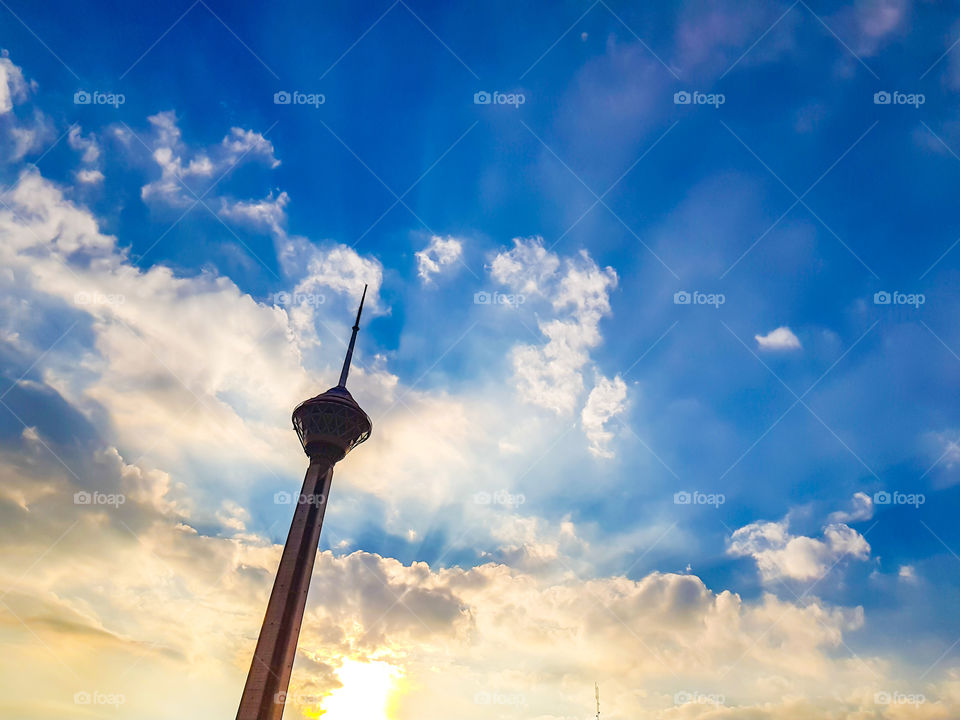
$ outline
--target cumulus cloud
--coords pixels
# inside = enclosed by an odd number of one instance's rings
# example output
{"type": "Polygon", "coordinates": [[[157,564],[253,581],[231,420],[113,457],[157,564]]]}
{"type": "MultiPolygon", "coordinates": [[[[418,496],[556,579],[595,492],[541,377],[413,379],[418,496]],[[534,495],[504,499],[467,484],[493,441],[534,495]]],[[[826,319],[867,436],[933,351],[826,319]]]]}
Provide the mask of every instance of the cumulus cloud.
{"type": "Polygon", "coordinates": [[[799,535],[793,535],[788,531],[789,517],[778,522],[758,521],[735,530],[729,541],[727,551],[730,555],[740,557],[751,557],[755,560],[762,579],[766,582],[782,579],[805,581],[820,579],[839,562],[846,557],[862,560],[869,558],[870,547],[862,535],[843,523],[831,523],[824,528],[822,539],[799,535]]]}
{"type": "Polygon", "coordinates": [[[589,451],[597,457],[604,458],[614,457],[609,445],[613,438],[613,433],[607,429],[607,424],[615,417],[624,411],[627,394],[626,384],[619,375],[611,379],[600,375],[589,395],[581,413],[581,422],[589,443],[589,451]]]}
{"type": "Polygon", "coordinates": [[[515,289],[522,294],[545,294],[547,285],[553,282],[560,265],[560,258],[543,246],[542,238],[515,238],[513,248],[506,252],[497,253],[491,264],[491,275],[497,281],[515,289]]]}
{"type": "Polygon", "coordinates": [[[251,130],[233,127],[228,135],[224,137],[221,144],[226,152],[226,159],[230,164],[234,164],[244,156],[249,154],[258,155],[272,168],[278,167],[281,163],[274,155],[274,146],[260,134],[251,130]]]}
{"type": "Polygon", "coordinates": [[[81,153],[81,159],[83,163],[90,164],[94,163],[100,158],[100,147],[96,135],[93,133],[83,136],[81,126],[75,125],[69,130],[68,137],[69,146],[81,153]]]}
{"type": "Polygon", "coordinates": [[[907,583],[917,583],[917,578],[915,568],[911,565],[901,565],[898,571],[898,577],[900,581],[907,583]]]}
{"type": "MultiPolygon", "coordinates": [[[[572,523],[565,519],[549,544],[540,546],[536,523],[509,520],[499,530],[507,554],[529,570],[491,562],[469,568],[407,563],[366,552],[318,553],[290,695],[292,711],[316,714],[338,683],[336,671],[346,659],[386,661],[419,691],[398,697],[397,717],[488,717],[489,708],[474,701],[480,692],[522,696],[532,716],[554,717],[558,707],[573,706],[582,689],[569,684],[569,677],[603,677],[609,712],[626,716],[672,711],[676,684],[699,688],[720,682],[742,711],[767,706],[773,717],[787,717],[781,687],[788,682],[794,695],[832,696],[823,689],[861,687],[866,663],[876,671],[870,696],[886,682],[882,660],[867,656],[853,661],[837,654],[845,635],[863,626],[860,608],[831,607],[815,599],[798,605],[767,595],[749,603],[731,592],[711,590],[697,576],[655,572],[641,578],[554,576],[538,572],[541,562],[568,548],[584,548],[572,523]],[[456,658],[458,673],[436,672],[456,658]]],[[[38,439],[24,439],[20,457],[0,453],[0,471],[7,480],[0,498],[0,541],[18,543],[27,558],[43,555],[43,562],[25,576],[9,557],[0,564],[5,610],[12,614],[0,667],[17,690],[7,697],[57,692],[36,669],[48,666],[68,675],[64,698],[87,686],[126,695],[125,712],[144,718],[189,717],[198,696],[219,712],[236,705],[281,549],[245,531],[248,513],[231,499],[216,510],[225,531],[219,538],[201,533],[188,511],[172,503],[168,478],[143,473],[108,449],[88,472],[69,458],[79,477],[96,476],[99,489],[127,494],[119,507],[75,506],[71,498],[80,480],[45,452],[38,439]],[[30,654],[38,639],[57,650],[57,659],[38,656],[27,666],[12,659],[30,654]],[[168,682],[176,682],[183,692],[165,692],[168,682]],[[18,504],[6,499],[17,492],[27,500],[18,504]]],[[[842,708],[845,692],[811,705],[809,715],[842,708]]]]}
{"type": "Polygon", "coordinates": [[[416,252],[418,275],[424,283],[430,282],[433,276],[439,274],[446,266],[450,266],[461,258],[463,249],[462,241],[450,236],[443,238],[439,236],[432,236],[427,246],[422,250],[416,252]]]}
{"type": "MultiPolygon", "coordinates": [[[[775,720],[820,716],[849,720],[872,716],[875,694],[903,682],[884,659],[864,653],[852,659],[842,652],[848,635],[864,626],[863,609],[831,606],[815,598],[796,604],[766,594],[750,602],[729,591],[711,589],[696,575],[653,572],[641,578],[552,576],[537,572],[536,558],[525,556],[531,570],[490,562],[470,568],[442,568],[359,552],[341,554],[318,552],[286,712],[313,716],[333,705],[330,694],[344,679],[337,671],[347,661],[384,663],[404,678],[392,697],[395,718],[490,717],[483,697],[519,698],[529,716],[549,718],[589,697],[591,678],[602,677],[605,707],[611,716],[718,717],[775,720]],[[712,706],[677,705],[677,688],[715,689],[724,698],[712,706]],[[442,672],[455,658],[457,673],[442,672]]],[[[0,498],[0,541],[17,543],[26,557],[44,557],[27,575],[9,557],[0,563],[8,651],[0,657],[0,666],[12,689],[5,699],[29,708],[26,698],[39,695],[69,705],[78,688],[123,694],[123,712],[146,720],[192,716],[201,697],[205,714],[234,710],[282,548],[245,532],[246,512],[230,500],[218,510],[228,531],[220,538],[202,534],[181,508],[154,500],[171,496],[164,478],[140,475],[113,452],[98,465],[100,482],[130,496],[120,507],[75,506],[70,500],[77,480],[48,455],[38,454],[28,463],[0,453],[0,471],[7,480],[0,498]],[[67,679],[52,686],[42,667],[67,679]],[[25,505],[6,500],[17,491],[27,498],[25,505]],[[56,659],[44,653],[43,646],[57,647],[56,659]]],[[[951,676],[925,687],[928,709],[950,717],[960,706],[951,676]]],[[[504,529],[504,539],[535,540],[530,524],[514,524],[504,529]]],[[[573,523],[562,524],[556,542],[580,545],[573,523]]],[[[24,440],[24,454],[42,451],[36,440],[24,440]]]]}
{"type": "Polygon", "coordinates": [[[220,215],[226,218],[257,229],[267,231],[276,236],[284,236],[284,231],[283,227],[286,221],[286,207],[289,202],[289,195],[285,192],[281,192],[276,196],[271,192],[265,199],[254,201],[237,201],[231,202],[222,197],[220,215]]]}
{"type": "Polygon", "coordinates": [[[781,326],[764,335],[754,335],[760,349],[765,350],[778,351],[795,350],[801,348],[801,343],[795,334],[791,331],[789,327],[781,326]]]}
{"type": "Polygon", "coordinates": [[[184,144],[176,115],[173,111],[165,111],[147,118],[151,126],[152,156],[161,173],[159,178],[144,185],[140,190],[143,201],[178,207],[186,206],[196,201],[195,195],[201,196],[221,176],[247,160],[260,159],[272,168],[280,164],[275,157],[273,145],[259,133],[234,127],[219,145],[193,152],[184,144]]]}
{"type": "MultiPolygon", "coordinates": [[[[223,440],[228,436],[243,447],[248,460],[268,474],[287,461],[275,449],[288,443],[289,408],[314,392],[320,383],[304,366],[301,349],[319,344],[313,322],[294,324],[293,309],[258,303],[227,278],[208,273],[181,278],[161,264],[142,271],[131,264],[114,237],[102,234],[90,213],[66,200],[61,190],[34,171],[26,171],[0,211],[0,230],[6,239],[0,248],[0,264],[13,272],[0,285],[5,293],[38,298],[38,307],[54,306],[52,312],[69,315],[89,326],[96,344],[74,352],[70,358],[47,357],[44,380],[64,397],[91,412],[107,412],[126,447],[138,448],[156,462],[174,463],[182,469],[189,456],[229,457],[223,440]]],[[[330,294],[360,292],[363,277],[379,284],[379,265],[338,248],[327,254],[313,247],[306,282],[324,285],[330,294]],[[351,282],[350,262],[361,274],[358,290],[351,282]]],[[[9,330],[29,338],[30,325],[20,325],[9,330]]],[[[326,362],[336,364],[340,351],[325,353],[326,362]]],[[[35,311],[33,322],[42,327],[45,319],[35,311]]],[[[296,471],[296,454],[285,471],[296,471]]]]}
{"type": "MultiPolygon", "coordinates": [[[[48,392],[53,392],[114,435],[114,445],[142,455],[141,463],[178,479],[189,477],[196,493],[203,493],[213,477],[239,477],[245,493],[259,477],[276,483],[302,473],[302,454],[289,427],[290,408],[334,382],[353,310],[365,283],[369,284],[366,309],[372,314],[388,312],[378,297],[384,271],[379,261],[340,244],[317,245],[304,238],[282,234],[276,244],[288,285],[283,297],[260,303],[214,270],[184,277],[159,264],[144,270],[133,265],[115,237],[104,234],[89,211],[69,201],[62,190],[33,170],[25,172],[0,209],[0,231],[6,239],[0,248],[0,297],[31,298],[29,306],[14,302],[4,314],[0,334],[42,361],[34,368],[48,392]],[[74,321],[88,342],[70,346],[73,334],[48,354],[50,339],[35,335],[64,318],[74,321]]],[[[447,396],[401,388],[382,357],[369,357],[360,346],[355,356],[351,384],[377,423],[378,452],[366,457],[361,453],[341,483],[349,492],[351,477],[356,479],[355,492],[384,499],[392,509],[389,522],[426,534],[434,523],[457,522],[457,517],[433,518],[426,512],[470,497],[483,477],[482,460],[498,453],[499,442],[526,433],[542,438],[543,433],[516,420],[516,404],[507,389],[499,396],[447,396]]],[[[497,510],[471,505],[473,514],[483,515],[497,510]]],[[[543,452],[539,444],[526,442],[524,452],[543,452]]],[[[516,477],[530,460],[518,456],[516,477]]],[[[208,521],[221,527],[227,514],[208,521]]]]}
{"type": "Polygon", "coordinates": [[[53,124],[49,118],[38,109],[34,109],[29,118],[21,119],[14,118],[12,114],[8,114],[10,121],[7,126],[7,142],[0,145],[0,152],[5,159],[12,162],[20,161],[29,154],[41,152],[53,142],[56,136],[53,124]]]}
{"type": "Polygon", "coordinates": [[[828,522],[833,523],[844,523],[857,522],[872,519],[874,511],[873,501],[870,496],[862,492],[856,492],[853,496],[851,509],[844,511],[837,511],[830,514],[828,518],[828,522]]]}
{"type": "Polygon", "coordinates": [[[76,179],[79,183],[88,185],[101,183],[104,179],[104,175],[101,171],[94,169],[80,169],[75,174],[76,179]]]}
{"type": "MultiPolygon", "coordinates": [[[[41,360],[33,369],[48,394],[57,394],[83,417],[109,430],[113,445],[134,454],[144,468],[165,473],[177,483],[188,477],[193,496],[206,503],[220,495],[214,488],[225,477],[237,482],[229,494],[241,502],[258,482],[281,487],[303,472],[303,456],[288,423],[293,406],[336,382],[349,324],[365,282],[369,284],[366,307],[373,314],[386,311],[378,297],[383,271],[379,262],[342,245],[318,246],[300,237],[285,237],[284,259],[290,270],[288,298],[317,298],[317,302],[256,301],[226,277],[210,272],[182,277],[161,264],[142,270],[131,263],[115,237],[103,234],[89,211],[67,200],[62,190],[35,171],[27,171],[0,209],[0,267],[0,298],[31,298],[29,306],[14,302],[2,315],[0,337],[15,338],[21,351],[41,360]],[[53,351],[43,329],[58,327],[64,317],[78,325],[53,351]]],[[[360,524],[371,521],[363,512],[377,498],[391,509],[384,526],[403,534],[413,527],[420,536],[465,519],[457,514],[436,516],[440,508],[466,502],[485,478],[482,460],[498,454],[497,442],[518,432],[544,435],[508,418],[517,408],[498,397],[447,396],[401,388],[382,358],[368,356],[360,345],[355,356],[350,385],[377,423],[377,453],[358,453],[338,482],[360,524]]],[[[205,523],[231,533],[240,532],[228,513],[206,518],[205,523]]],[[[498,510],[469,503],[470,522],[498,510]]],[[[530,459],[521,455],[515,461],[517,477],[530,459]]],[[[526,443],[526,452],[544,452],[539,443],[526,443]]]]}
{"type": "Polygon", "coordinates": [[[97,165],[101,157],[101,145],[95,133],[84,135],[80,126],[75,124],[68,132],[68,143],[70,147],[80,153],[81,162],[86,165],[73,173],[79,185],[95,185],[104,181],[104,175],[97,165]]]}
{"type": "Polygon", "coordinates": [[[493,278],[528,298],[541,298],[549,302],[555,317],[549,320],[538,320],[538,327],[548,342],[542,345],[521,345],[514,348],[512,355],[515,382],[519,392],[526,401],[565,416],[572,414],[584,387],[582,369],[589,360],[591,349],[600,344],[599,322],[610,310],[609,294],[619,282],[616,272],[610,267],[600,268],[585,251],[563,260],[543,247],[542,238],[515,238],[513,248],[497,255],[490,266],[493,278]]]}
{"type": "Polygon", "coordinates": [[[28,87],[21,68],[13,63],[9,58],[7,51],[3,49],[0,53],[0,115],[11,111],[15,102],[22,100],[26,96],[28,87]]]}
{"type": "Polygon", "coordinates": [[[352,302],[359,302],[365,284],[369,286],[365,308],[374,314],[387,312],[379,298],[379,292],[383,279],[383,267],[377,259],[361,256],[355,249],[343,244],[335,244],[325,248],[318,247],[304,238],[284,235],[279,241],[281,262],[287,275],[298,280],[293,292],[305,294],[321,294],[326,290],[342,294],[350,298],[352,302]]]}

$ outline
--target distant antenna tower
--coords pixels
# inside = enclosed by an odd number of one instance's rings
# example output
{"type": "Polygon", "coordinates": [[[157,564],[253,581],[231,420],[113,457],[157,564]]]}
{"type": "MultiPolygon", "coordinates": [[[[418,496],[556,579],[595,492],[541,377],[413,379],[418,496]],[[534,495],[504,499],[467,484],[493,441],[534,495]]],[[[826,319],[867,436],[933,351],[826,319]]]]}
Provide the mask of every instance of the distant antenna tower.
{"type": "Polygon", "coordinates": [[[599,687],[597,682],[595,682],[596,711],[596,720],[600,720],[600,704],[599,687]]]}

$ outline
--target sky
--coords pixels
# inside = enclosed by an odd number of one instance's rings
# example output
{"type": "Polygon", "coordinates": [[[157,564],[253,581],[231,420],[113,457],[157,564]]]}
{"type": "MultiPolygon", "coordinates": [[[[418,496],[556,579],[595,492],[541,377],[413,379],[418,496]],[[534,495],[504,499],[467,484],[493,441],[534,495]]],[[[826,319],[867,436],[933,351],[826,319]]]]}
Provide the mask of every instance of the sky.
{"type": "Polygon", "coordinates": [[[594,682],[600,686],[602,717],[614,720],[946,720],[960,716],[960,413],[960,247],[955,191],[960,175],[960,11],[946,3],[914,1],[445,3],[404,0],[363,3],[36,3],[0,0],[0,715],[12,718],[203,718],[235,714],[306,461],[289,421],[295,405],[335,384],[363,285],[369,288],[348,387],[373,420],[373,436],[337,465],[286,706],[286,718],[583,720],[594,715],[594,682]]]}

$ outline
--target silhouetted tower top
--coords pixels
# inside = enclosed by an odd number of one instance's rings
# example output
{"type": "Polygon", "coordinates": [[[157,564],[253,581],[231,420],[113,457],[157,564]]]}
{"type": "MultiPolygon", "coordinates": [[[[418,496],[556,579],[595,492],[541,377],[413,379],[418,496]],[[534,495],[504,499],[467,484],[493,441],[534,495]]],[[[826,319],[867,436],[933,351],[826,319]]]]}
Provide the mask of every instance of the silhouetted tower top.
{"type": "Polygon", "coordinates": [[[359,328],[359,323],[362,312],[367,286],[365,284],[354,326],[352,328],[352,334],[344,360],[339,382],[337,387],[345,388],[346,382],[351,364],[356,340],[359,328]]]}
{"type": "Polygon", "coordinates": [[[292,418],[294,427],[306,453],[309,457],[322,456],[335,462],[343,458],[349,451],[369,438],[372,431],[372,424],[369,417],[359,406],[346,388],[346,383],[352,361],[367,286],[365,285],[345,357],[338,385],[315,397],[305,401],[295,408],[292,418]]]}

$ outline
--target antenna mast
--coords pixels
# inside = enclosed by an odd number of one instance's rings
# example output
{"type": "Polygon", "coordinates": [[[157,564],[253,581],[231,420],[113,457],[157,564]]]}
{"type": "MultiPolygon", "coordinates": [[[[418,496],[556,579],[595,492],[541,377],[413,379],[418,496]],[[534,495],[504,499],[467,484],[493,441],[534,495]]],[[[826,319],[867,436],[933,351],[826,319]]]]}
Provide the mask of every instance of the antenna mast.
{"type": "Polygon", "coordinates": [[[338,387],[345,388],[345,386],[353,355],[356,339],[359,328],[359,322],[367,289],[367,285],[365,284],[352,333],[347,352],[344,361],[338,387]]]}
{"type": "Polygon", "coordinates": [[[600,720],[600,704],[599,687],[597,682],[595,682],[596,711],[596,720],[600,720]]]}

